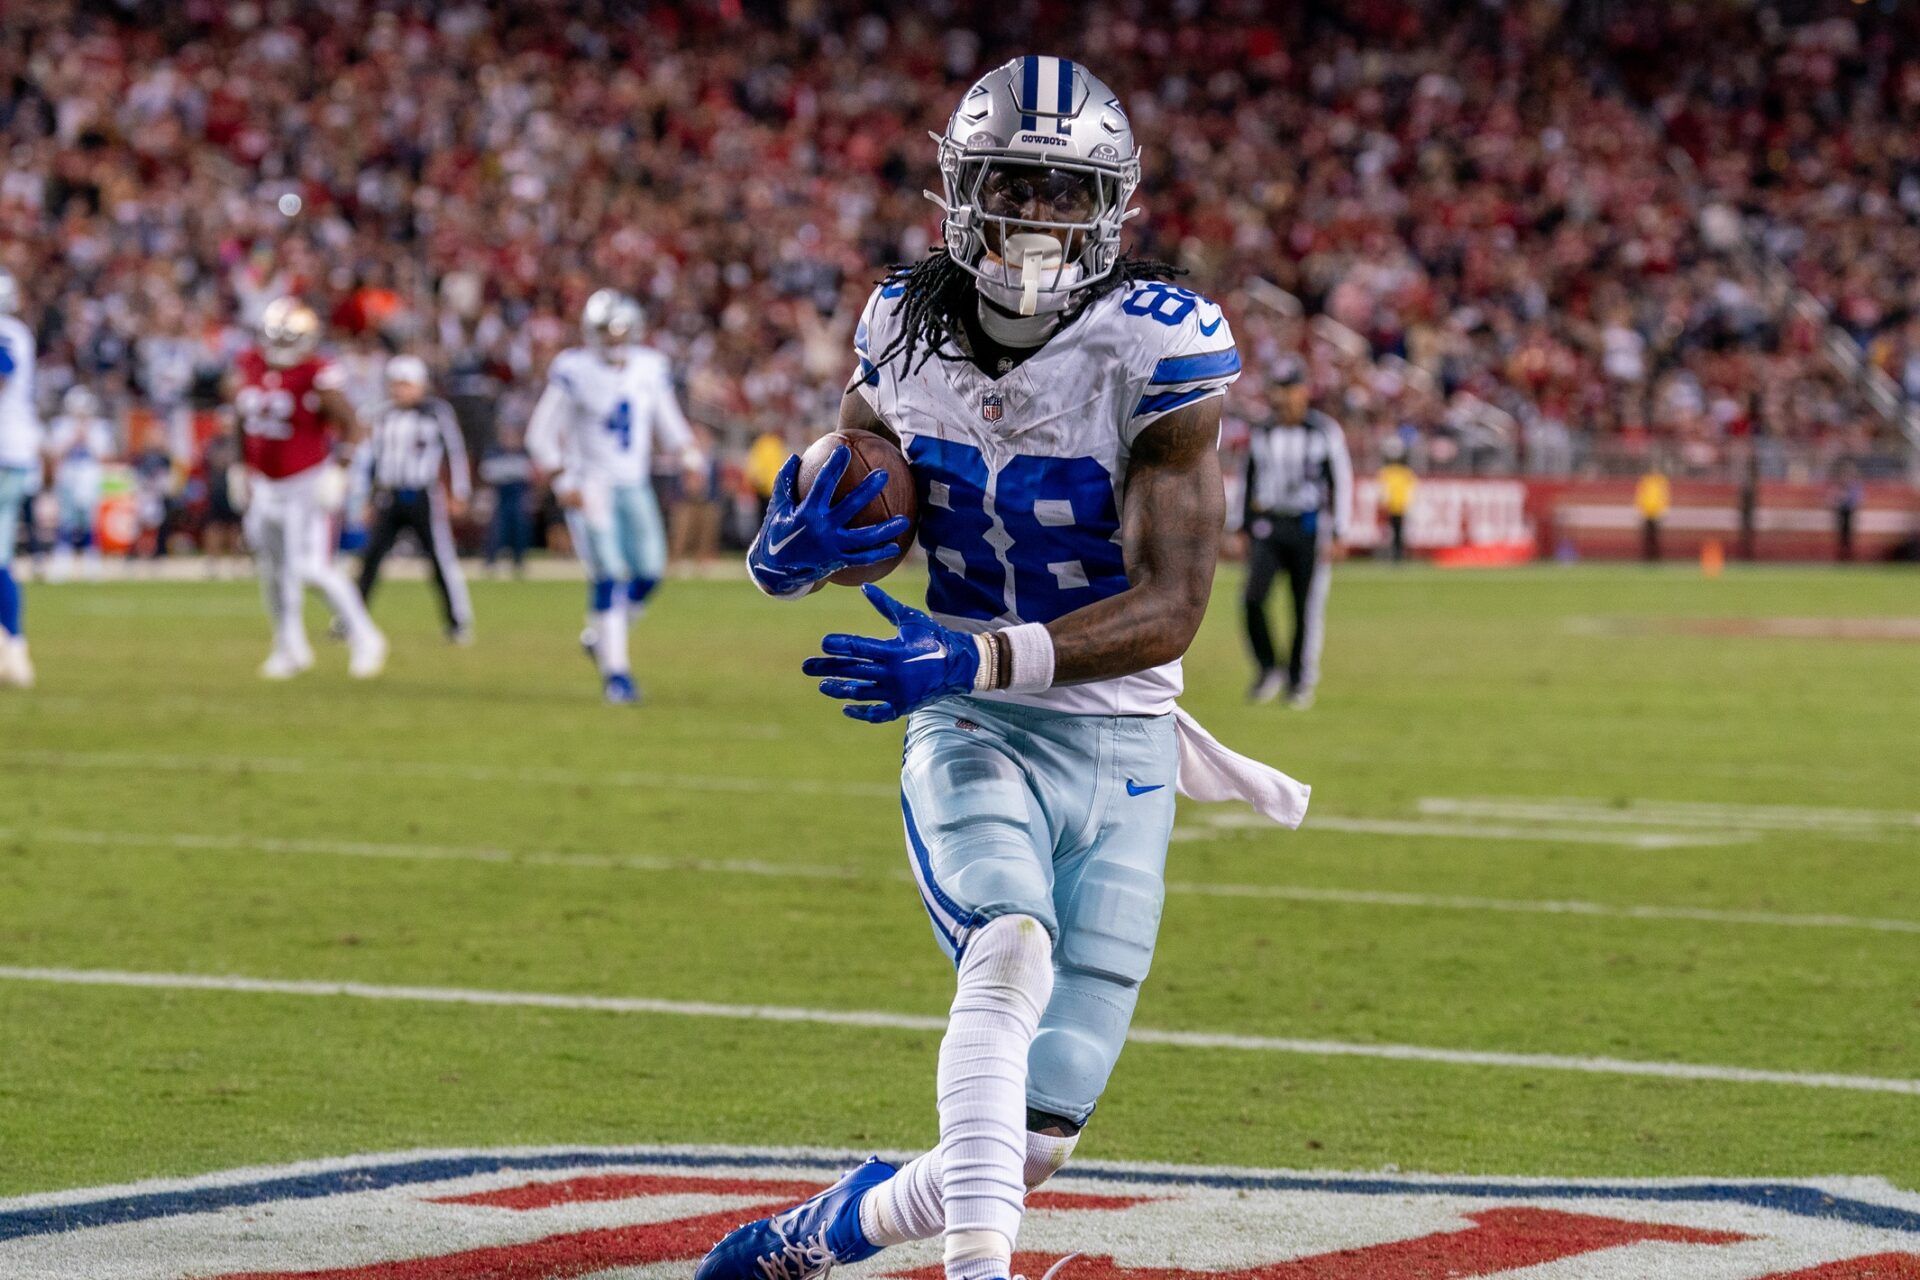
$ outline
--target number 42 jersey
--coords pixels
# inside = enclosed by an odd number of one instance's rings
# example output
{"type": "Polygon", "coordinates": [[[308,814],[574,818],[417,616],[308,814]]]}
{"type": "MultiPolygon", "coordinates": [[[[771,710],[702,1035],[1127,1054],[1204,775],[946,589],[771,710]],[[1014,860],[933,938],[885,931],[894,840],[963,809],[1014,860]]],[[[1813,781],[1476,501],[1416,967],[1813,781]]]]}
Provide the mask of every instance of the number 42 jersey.
{"type": "MultiPolygon", "coordinates": [[[[930,357],[909,373],[898,359],[875,365],[899,334],[901,285],[884,284],[870,297],[855,335],[859,390],[880,418],[898,435],[915,477],[920,517],[918,538],[929,559],[928,610],[946,625],[973,632],[1016,623],[1047,622],[1128,588],[1119,535],[1131,447],[1141,432],[1166,414],[1224,393],[1241,368],[1228,323],[1215,303],[1163,281],[1113,288],[1011,372],[992,378],[970,360],[930,357]]],[[[1028,694],[988,693],[985,697],[1078,714],[1165,714],[1183,687],[1178,659],[1133,675],[1028,694]]]]}

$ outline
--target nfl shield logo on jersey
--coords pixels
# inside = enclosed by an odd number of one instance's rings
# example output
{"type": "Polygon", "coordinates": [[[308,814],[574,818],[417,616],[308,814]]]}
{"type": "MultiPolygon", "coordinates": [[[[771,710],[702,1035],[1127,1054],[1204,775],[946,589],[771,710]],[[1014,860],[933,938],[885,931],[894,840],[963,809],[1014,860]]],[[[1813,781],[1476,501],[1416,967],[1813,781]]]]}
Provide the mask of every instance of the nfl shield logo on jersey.
{"type": "Polygon", "coordinates": [[[988,392],[983,394],[981,402],[981,415],[985,421],[991,423],[999,421],[1003,414],[1003,401],[1001,396],[996,393],[988,392]]]}

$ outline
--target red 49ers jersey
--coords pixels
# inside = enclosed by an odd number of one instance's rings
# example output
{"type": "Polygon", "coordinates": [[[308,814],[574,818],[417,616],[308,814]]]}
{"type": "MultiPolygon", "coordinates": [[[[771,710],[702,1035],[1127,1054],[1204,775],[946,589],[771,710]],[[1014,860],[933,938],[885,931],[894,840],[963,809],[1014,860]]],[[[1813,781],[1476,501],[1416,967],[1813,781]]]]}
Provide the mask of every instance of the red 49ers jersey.
{"type": "Polygon", "coordinates": [[[245,464],[270,479],[280,479],[299,474],[328,460],[334,441],[333,429],[321,415],[321,392],[341,386],[341,374],[333,365],[315,356],[288,367],[273,367],[257,349],[243,352],[235,363],[240,385],[234,403],[243,428],[245,464]]]}

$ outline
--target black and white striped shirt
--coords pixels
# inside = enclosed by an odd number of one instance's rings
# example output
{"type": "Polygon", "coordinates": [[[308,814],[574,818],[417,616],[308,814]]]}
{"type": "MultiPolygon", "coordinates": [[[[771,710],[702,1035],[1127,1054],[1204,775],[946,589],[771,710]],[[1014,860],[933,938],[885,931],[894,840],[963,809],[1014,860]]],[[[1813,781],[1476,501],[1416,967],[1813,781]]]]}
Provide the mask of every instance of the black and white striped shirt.
{"type": "Polygon", "coordinates": [[[471,478],[464,442],[456,418],[446,401],[429,396],[410,408],[386,402],[374,414],[369,438],[365,445],[367,465],[374,488],[386,490],[435,490],[444,461],[448,467],[453,498],[463,502],[470,498],[471,478]]]}
{"type": "Polygon", "coordinates": [[[1340,536],[1348,524],[1351,508],[1352,483],[1351,462],[1342,430],[1332,418],[1316,410],[1309,410],[1301,424],[1284,424],[1271,420],[1250,426],[1246,484],[1246,523],[1251,524],[1255,515],[1294,516],[1317,512],[1324,517],[1333,536],[1340,536]]]}

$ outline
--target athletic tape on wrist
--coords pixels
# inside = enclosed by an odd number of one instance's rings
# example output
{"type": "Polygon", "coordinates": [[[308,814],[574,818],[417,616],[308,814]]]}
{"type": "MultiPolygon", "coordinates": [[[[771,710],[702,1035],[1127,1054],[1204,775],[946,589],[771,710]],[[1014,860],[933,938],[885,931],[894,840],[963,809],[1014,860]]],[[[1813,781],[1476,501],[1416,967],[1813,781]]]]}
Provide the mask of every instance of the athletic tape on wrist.
{"type": "Polygon", "coordinates": [[[979,656],[978,666],[974,675],[972,688],[975,692],[993,690],[996,665],[996,647],[993,638],[988,634],[983,633],[973,636],[979,656]]]}
{"type": "Polygon", "coordinates": [[[1040,623],[1028,623],[1001,630],[997,634],[1002,643],[1009,646],[1011,657],[1011,676],[1004,687],[1011,692],[1039,692],[1052,687],[1055,667],[1055,652],[1053,640],[1045,625],[1040,623]]]}

